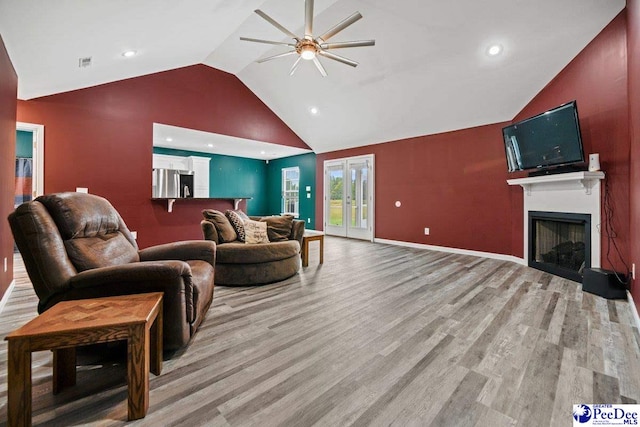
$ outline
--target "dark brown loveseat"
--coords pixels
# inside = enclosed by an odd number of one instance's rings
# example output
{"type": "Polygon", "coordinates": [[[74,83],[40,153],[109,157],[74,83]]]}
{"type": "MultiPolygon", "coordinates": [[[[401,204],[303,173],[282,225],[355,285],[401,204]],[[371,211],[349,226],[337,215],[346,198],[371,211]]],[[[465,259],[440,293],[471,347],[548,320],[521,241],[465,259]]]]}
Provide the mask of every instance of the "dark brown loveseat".
{"type": "MultiPolygon", "coordinates": [[[[205,240],[214,241],[217,245],[216,276],[216,283],[220,285],[233,286],[260,285],[284,280],[296,274],[299,270],[301,261],[300,256],[301,243],[305,228],[305,222],[301,220],[291,220],[289,228],[282,240],[256,244],[240,241],[223,214],[219,211],[209,210],[204,210],[203,215],[205,219],[200,222],[205,240]]],[[[270,220],[277,221],[282,217],[268,217],[260,218],[252,217],[253,220],[265,221],[271,227],[270,220]]],[[[270,240],[273,240],[274,235],[269,227],[270,240]]]]}
{"type": "Polygon", "coordinates": [[[205,317],[213,298],[216,245],[211,241],[187,241],[165,244],[139,250],[135,240],[118,213],[106,199],[94,195],[78,193],[60,193],[42,196],[21,205],[9,216],[9,222],[17,245],[22,255],[27,271],[39,300],[38,311],[43,312],[59,301],[148,292],[164,292],[163,348],[172,350],[186,345],[205,317]]]}

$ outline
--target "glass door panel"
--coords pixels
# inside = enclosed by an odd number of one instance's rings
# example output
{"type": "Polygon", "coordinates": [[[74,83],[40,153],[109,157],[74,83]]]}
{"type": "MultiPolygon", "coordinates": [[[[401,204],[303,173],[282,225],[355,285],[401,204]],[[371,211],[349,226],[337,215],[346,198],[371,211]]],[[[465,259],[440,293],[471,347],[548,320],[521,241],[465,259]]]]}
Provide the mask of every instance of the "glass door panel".
{"type": "Polygon", "coordinates": [[[349,160],[347,163],[350,180],[349,185],[349,193],[347,197],[347,203],[349,206],[349,221],[346,235],[350,237],[365,239],[369,239],[371,235],[369,228],[368,215],[369,184],[368,180],[370,164],[368,160],[362,160],[349,160]]]}
{"type": "Polygon", "coordinates": [[[329,224],[333,226],[342,226],[343,224],[343,173],[342,169],[338,170],[334,170],[330,171],[329,181],[330,191],[330,201],[329,224]]]}
{"type": "Polygon", "coordinates": [[[336,164],[330,164],[326,166],[325,175],[326,206],[325,207],[326,228],[327,233],[342,236],[346,236],[345,217],[344,213],[346,204],[345,202],[344,173],[344,167],[341,162],[336,164]]]}

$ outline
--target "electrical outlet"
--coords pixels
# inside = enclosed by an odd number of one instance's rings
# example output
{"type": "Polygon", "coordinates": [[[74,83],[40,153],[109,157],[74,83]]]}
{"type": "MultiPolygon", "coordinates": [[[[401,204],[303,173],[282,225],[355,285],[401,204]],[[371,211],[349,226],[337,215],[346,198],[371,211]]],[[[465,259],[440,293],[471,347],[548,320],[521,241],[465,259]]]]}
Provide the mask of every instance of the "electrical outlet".
{"type": "Polygon", "coordinates": [[[307,220],[307,224],[308,222],[310,225],[311,220],[309,217],[307,220]]]}
{"type": "Polygon", "coordinates": [[[632,278],[634,281],[636,277],[635,270],[636,272],[635,267],[635,263],[632,263],[632,278]]]}
{"type": "Polygon", "coordinates": [[[424,229],[424,233],[425,235],[429,235],[430,233],[430,229],[426,227],[424,229]]]}
{"type": "Polygon", "coordinates": [[[4,257],[4,272],[6,273],[8,269],[8,261],[7,257],[4,257]]]}
{"type": "Polygon", "coordinates": [[[131,231],[131,235],[132,233],[133,238],[137,240],[138,235],[137,232],[138,231],[131,231]]]}
{"type": "Polygon", "coordinates": [[[88,193],[88,188],[84,187],[76,187],[76,192],[81,193],[88,193]]]}

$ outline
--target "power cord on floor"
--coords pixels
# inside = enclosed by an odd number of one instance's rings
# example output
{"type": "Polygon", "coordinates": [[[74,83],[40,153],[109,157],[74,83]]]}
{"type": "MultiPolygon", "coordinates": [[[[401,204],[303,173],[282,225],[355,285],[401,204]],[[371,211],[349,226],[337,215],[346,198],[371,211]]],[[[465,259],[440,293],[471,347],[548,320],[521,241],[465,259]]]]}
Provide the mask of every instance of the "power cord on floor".
{"type": "Polygon", "coordinates": [[[614,270],[614,274],[617,280],[628,289],[631,281],[631,277],[630,270],[621,253],[617,245],[616,239],[618,236],[613,225],[613,205],[610,192],[608,180],[605,180],[604,191],[604,222],[605,232],[607,239],[607,243],[606,258],[613,269],[613,263],[611,259],[611,249],[613,248],[619,260],[624,266],[626,273],[626,278],[621,276],[614,270]]]}

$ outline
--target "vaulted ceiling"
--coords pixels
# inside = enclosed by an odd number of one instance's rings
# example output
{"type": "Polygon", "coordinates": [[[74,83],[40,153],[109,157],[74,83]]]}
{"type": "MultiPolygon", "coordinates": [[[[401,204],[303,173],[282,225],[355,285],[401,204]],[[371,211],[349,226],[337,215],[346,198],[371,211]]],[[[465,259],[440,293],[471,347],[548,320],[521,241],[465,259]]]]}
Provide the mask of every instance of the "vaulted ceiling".
{"type": "Polygon", "coordinates": [[[255,60],[288,50],[284,47],[240,41],[240,36],[290,42],[285,35],[252,11],[260,9],[296,34],[304,34],[304,0],[129,0],[89,1],[0,0],[0,32],[19,77],[19,98],[28,99],[199,63],[235,74],[317,153],[510,120],[624,8],[625,0],[450,0],[315,0],[315,28],[321,33],[357,10],[365,17],[335,36],[331,41],[376,39],[376,46],[342,49],[338,53],[360,63],[354,68],[320,57],[329,75],[323,78],[310,61],[304,61],[292,77],[288,73],[295,59],[294,55],[259,64],[255,60]],[[486,51],[493,43],[502,46],[502,54],[492,57],[486,51]],[[79,69],[78,60],[91,56],[92,66],[79,69]],[[130,59],[122,56],[125,50],[135,50],[138,54],[130,59]]]}

